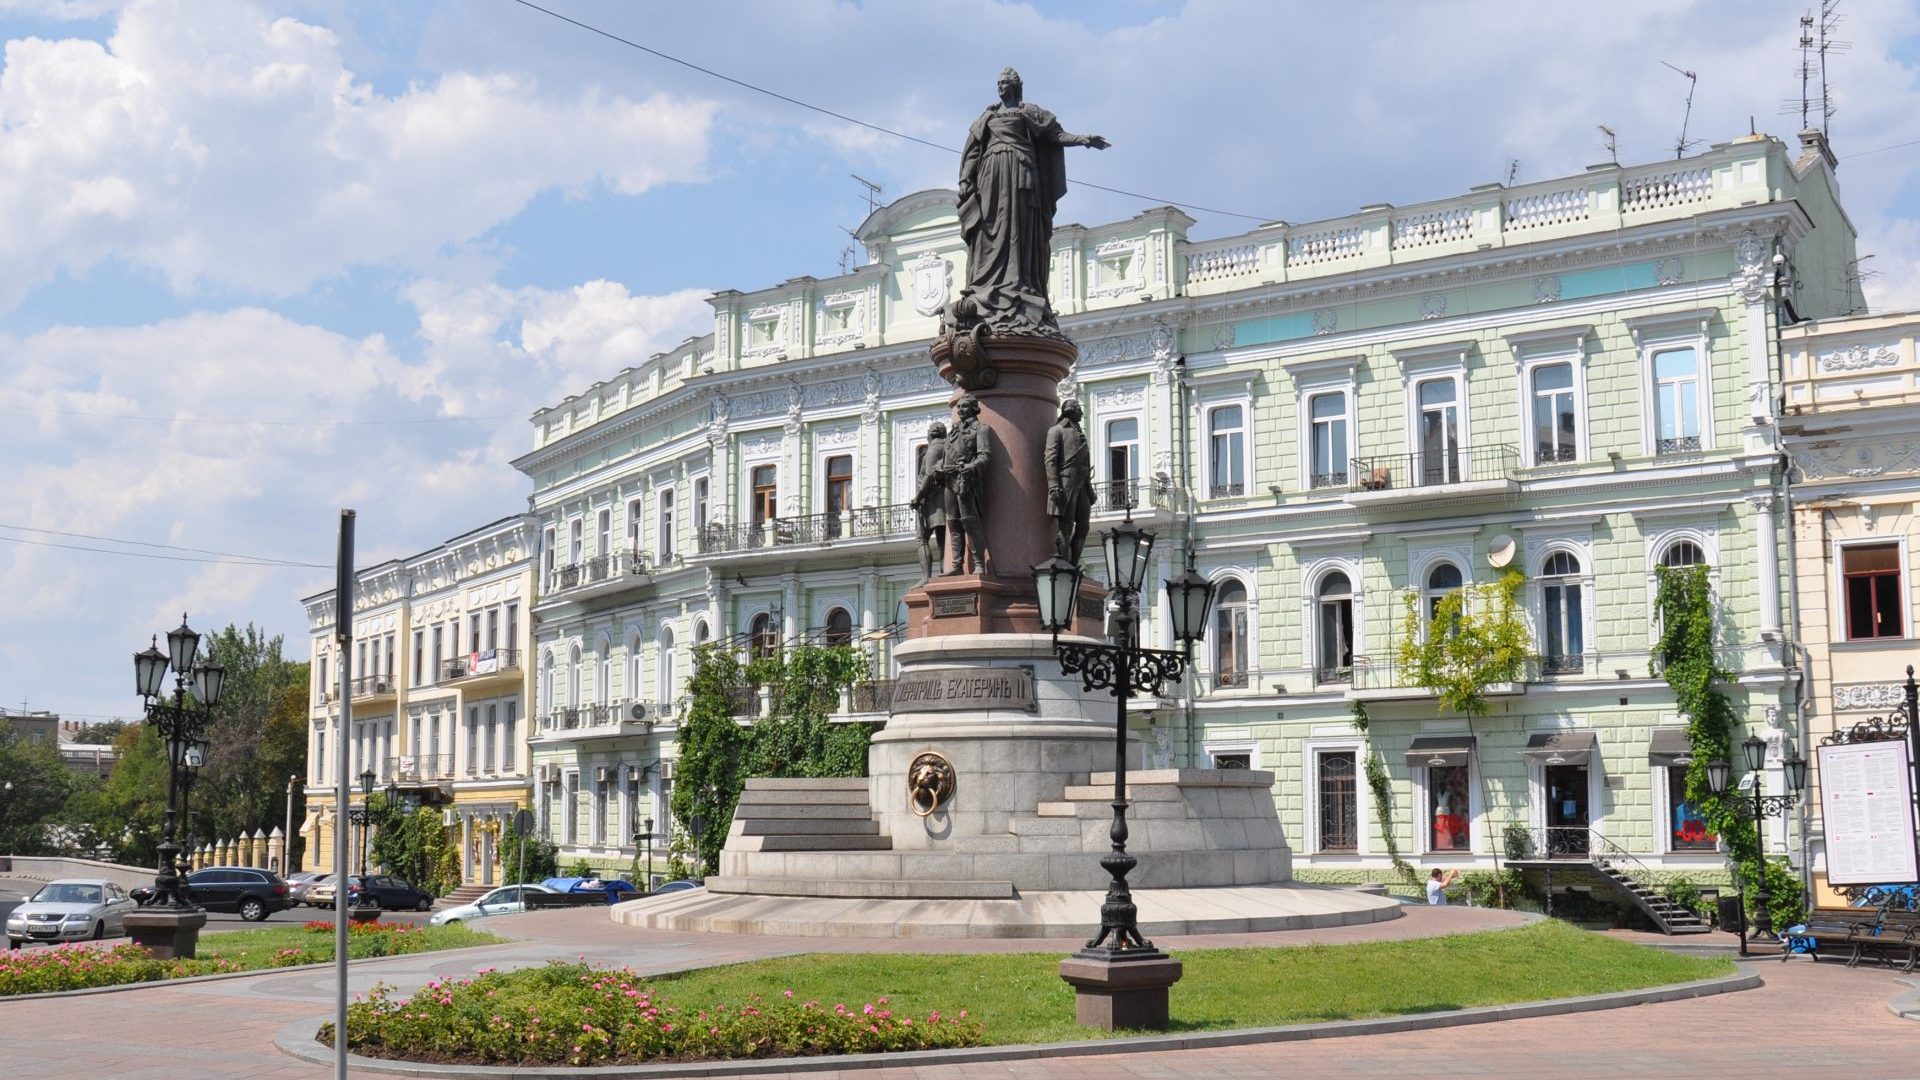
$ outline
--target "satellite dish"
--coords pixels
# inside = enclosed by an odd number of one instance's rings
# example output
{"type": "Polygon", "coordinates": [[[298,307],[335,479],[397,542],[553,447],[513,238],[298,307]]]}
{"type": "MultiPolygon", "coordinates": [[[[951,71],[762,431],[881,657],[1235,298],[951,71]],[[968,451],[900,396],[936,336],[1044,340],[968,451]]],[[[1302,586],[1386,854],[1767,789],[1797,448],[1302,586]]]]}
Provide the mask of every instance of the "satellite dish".
{"type": "Polygon", "coordinates": [[[1490,540],[1487,558],[1491,567],[1500,568],[1507,566],[1512,560],[1515,554],[1516,546],[1512,537],[1506,534],[1498,534],[1490,540]]]}

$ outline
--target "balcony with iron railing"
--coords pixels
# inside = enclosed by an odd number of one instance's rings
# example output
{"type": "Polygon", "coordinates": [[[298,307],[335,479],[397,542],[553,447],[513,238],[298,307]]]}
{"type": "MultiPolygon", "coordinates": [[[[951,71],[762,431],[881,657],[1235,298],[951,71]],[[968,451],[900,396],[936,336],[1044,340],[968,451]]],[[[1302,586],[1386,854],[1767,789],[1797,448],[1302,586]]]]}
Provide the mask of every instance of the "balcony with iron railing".
{"type": "Polygon", "coordinates": [[[544,740],[587,739],[650,734],[656,726],[674,723],[679,711],[677,702],[658,702],[624,698],[606,702],[554,709],[539,718],[535,737],[544,740]]]}
{"type": "Polygon", "coordinates": [[[1094,484],[1093,512],[1097,514],[1122,514],[1130,512],[1137,516],[1147,513],[1180,510],[1180,490],[1168,477],[1155,477],[1100,481],[1094,484]]]}
{"type": "Polygon", "coordinates": [[[378,674],[361,676],[350,681],[352,697],[355,701],[375,699],[396,696],[398,691],[398,680],[390,674],[378,674]]]}
{"type": "Polygon", "coordinates": [[[867,544],[912,539],[917,533],[918,516],[910,504],[892,504],[805,515],[774,517],[758,523],[735,524],[712,522],[698,534],[698,555],[703,556],[777,552],[782,558],[797,551],[818,550],[845,544],[867,544]]]}
{"type": "Polygon", "coordinates": [[[439,675],[441,683],[514,674],[521,665],[520,651],[513,649],[490,649],[442,661],[439,675]]]}
{"type": "Polygon", "coordinates": [[[588,556],[575,563],[552,570],[546,574],[542,599],[577,600],[617,590],[650,575],[656,569],[646,554],[636,550],[622,550],[588,556]]]}
{"type": "Polygon", "coordinates": [[[1497,444],[1472,447],[1462,445],[1397,454],[1372,455],[1352,458],[1347,501],[1357,504],[1468,498],[1517,492],[1518,457],[1513,446],[1497,444]]]}
{"type": "Polygon", "coordinates": [[[400,784],[431,783],[455,779],[454,755],[449,753],[391,757],[385,759],[385,776],[400,784]]]}

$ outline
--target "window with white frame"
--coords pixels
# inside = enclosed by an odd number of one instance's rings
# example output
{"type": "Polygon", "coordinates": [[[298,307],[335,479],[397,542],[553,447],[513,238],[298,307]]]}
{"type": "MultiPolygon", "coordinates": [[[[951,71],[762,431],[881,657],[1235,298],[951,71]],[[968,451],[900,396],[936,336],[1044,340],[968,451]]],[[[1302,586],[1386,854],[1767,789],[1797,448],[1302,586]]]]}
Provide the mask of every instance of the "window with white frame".
{"type": "Polygon", "coordinates": [[[567,703],[570,708],[577,708],[584,704],[581,694],[582,682],[581,668],[582,660],[580,647],[576,644],[570,648],[568,671],[568,694],[567,703]]]}
{"type": "Polygon", "coordinates": [[[604,705],[611,703],[612,668],[612,647],[610,639],[604,636],[600,639],[597,655],[595,682],[595,699],[597,704],[604,705]]]}
{"type": "Polygon", "coordinates": [[[1661,552],[1658,561],[1659,566],[1671,569],[1677,569],[1708,565],[1708,559],[1699,545],[1691,540],[1681,539],[1668,544],[1661,552]]]}
{"type": "Polygon", "coordinates": [[[598,511],[596,517],[596,554],[603,556],[610,554],[612,549],[612,511],[610,507],[598,511]]]}
{"type": "Polygon", "coordinates": [[[1688,775],[1691,765],[1675,763],[1660,766],[1666,773],[1667,805],[1666,839],[1668,851],[1676,853],[1698,852],[1711,853],[1717,850],[1718,838],[1705,819],[1704,806],[1688,797],[1688,775]]]}
{"type": "Polygon", "coordinates": [[[629,634],[626,645],[627,655],[626,687],[628,696],[635,700],[640,700],[643,672],[643,662],[641,638],[637,633],[629,634]]]}
{"type": "Polygon", "coordinates": [[[1352,582],[1345,571],[1335,570],[1325,574],[1317,586],[1315,600],[1315,681],[1319,683],[1346,683],[1352,680],[1354,605],[1352,582]]]}
{"type": "Polygon", "coordinates": [[[626,505],[626,538],[628,550],[636,553],[642,549],[643,519],[644,513],[643,502],[639,499],[630,499],[626,505]]]}
{"type": "Polygon", "coordinates": [[[328,662],[327,656],[320,656],[317,661],[316,702],[323,703],[329,699],[330,688],[328,662]]]}
{"type": "Polygon", "coordinates": [[[554,707],[554,656],[549,652],[542,659],[538,690],[540,711],[543,716],[551,714],[554,707]]]}
{"type": "Polygon", "coordinates": [[[770,659],[779,652],[780,640],[780,630],[770,613],[762,612],[755,615],[750,624],[749,635],[750,654],[753,659],[770,659]]]}
{"type": "Polygon", "coordinates": [[[709,521],[709,477],[701,476],[692,480],[693,494],[693,526],[696,534],[704,533],[709,521]]]}
{"type": "Polygon", "coordinates": [[[499,734],[498,723],[498,703],[489,703],[486,707],[486,716],[484,736],[483,768],[488,774],[498,772],[498,738],[499,734]]]}
{"type": "Polygon", "coordinates": [[[1098,509],[1117,510],[1136,506],[1135,482],[1140,474],[1140,421],[1132,416],[1109,420],[1104,427],[1106,454],[1106,484],[1097,503],[1098,509]]]}
{"type": "Polygon", "coordinates": [[[606,771],[604,765],[596,774],[593,787],[593,800],[591,826],[592,832],[592,843],[597,846],[607,845],[609,797],[611,785],[610,778],[600,774],[606,771]]]}
{"type": "Polygon", "coordinates": [[[1878,638],[1901,638],[1905,636],[1905,598],[1899,543],[1848,544],[1841,548],[1841,568],[1846,640],[1866,640],[1878,638]]]}
{"type": "Polygon", "coordinates": [[[1574,461],[1578,459],[1579,425],[1574,384],[1575,370],[1571,360],[1536,364],[1529,371],[1532,464],[1541,465],[1574,461]]]}
{"type": "Polygon", "coordinates": [[[580,519],[576,518],[570,521],[569,554],[568,565],[578,565],[583,559],[583,524],[580,519]]]}
{"type": "Polygon", "coordinates": [[[1659,455],[1693,452],[1702,449],[1701,379],[1698,350],[1691,346],[1656,350],[1651,359],[1654,389],[1655,452],[1659,455]]]}
{"type": "Polygon", "coordinates": [[[827,615],[821,642],[830,647],[851,645],[853,633],[852,617],[847,608],[834,606],[827,615]]]}
{"type": "Polygon", "coordinates": [[[326,784],[328,759],[327,750],[327,733],[325,721],[315,724],[315,753],[311,772],[314,784],[321,785],[326,784]]]}
{"type": "Polygon", "coordinates": [[[675,558],[676,522],[676,490],[670,487],[660,491],[657,496],[657,524],[656,551],[658,559],[663,563],[671,562],[675,558]]]}
{"type": "Polygon", "coordinates": [[[422,627],[413,631],[412,671],[409,682],[412,686],[423,686],[427,680],[425,660],[425,632],[422,627]]]}
{"type": "Polygon", "coordinates": [[[1209,468],[1209,498],[1233,498],[1246,495],[1246,463],[1245,458],[1246,424],[1245,407],[1238,403],[1216,406],[1207,412],[1209,468]]]}
{"type": "Polygon", "coordinates": [[[1331,853],[1355,853],[1359,846],[1358,752],[1350,749],[1334,750],[1314,751],[1313,786],[1318,836],[1316,850],[1331,853]]]}
{"type": "Polygon", "coordinates": [[[662,626],[657,641],[657,676],[656,699],[663,714],[671,715],[671,705],[677,695],[675,664],[675,636],[670,628],[662,626]]]}
{"type": "Polygon", "coordinates": [[[1247,589],[1237,577],[1220,580],[1216,595],[1213,632],[1211,636],[1214,684],[1218,688],[1247,687],[1250,678],[1249,605],[1247,589]]]}
{"type": "Polygon", "coordinates": [[[1582,669],[1584,658],[1585,587],[1582,567],[1577,556],[1568,551],[1555,551],[1548,555],[1542,565],[1540,577],[1542,604],[1541,644],[1543,669],[1549,673],[1577,672],[1582,669]]]}
{"type": "Polygon", "coordinates": [[[1310,422],[1309,446],[1310,460],[1309,488],[1346,487],[1352,455],[1349,439],[1348,394],[1344,389],[1313,394],[1308,398],[1310,422]]]}
{"type": "Polygon", "coordinates": [[[1441,561],[1429,568],[1423,587],[1424,600],[1422,608],[1427,624],[1426,629],[1430,635],[1444,619],[1447,625],[1439,627],[1442,632],[1450,633],[1455,629],[1452,619],[1444,615],[1442,610],[1443,604],[1447,599],[1460,593],[1465,582],[1460,568],[1451,562],[1441,561]]]}
{"type": "Polygon", "coordinates": [[[562,808],[564,842],[570,845],[577,844],[578,840],[580,781],[578,772],[569,772],[565,778],[562,808]]]}
{"type": "Polygon", "coordinates": [[[1419,461],[1417,476],[1422,486],[1458,483],[1466,478],[1463,474],[1462,418],[1458,381],[1451,377],[1424,379],[1416,384],[1419,461]]]}
{"type": "Polygon", "coordinates": [[[1435,853],[1466,852],[1471,850],[1471,790],[1469,761],[1463,757],[1449,760],[1444,764],[1429,764],[1425,766],[1425,784],[1427,831],[1427,851],[1435,853]]]}
{"type": "Polygon", "coordinates": [[[554,527],[550,525],[544,528],[542,535],[542,564],[543,572],[550,575],[556,569],[557,549],[556,531],[554,527]]]}
{"type": "Polygon", "coordinates": [[[750,474],[750,521],[757,528],[778,517],[777,465],[764,464],[752,467],[750,474]]]}
{"type": "Polygon", "coordinates": [[[849,529],[854,497],[854,480],[853,457],[848,454],[837,454],[828,457],[824,463],[823,508],[826,514],[825,533],[828,538],[838,538],[849,529]]]}
{"type": "Polygon", "coordinates": [[[480,732],[480,708],[476,705],[468,708],[464,732],[465,738],[465,772],[471,776],[478,771],[480,732]]]}

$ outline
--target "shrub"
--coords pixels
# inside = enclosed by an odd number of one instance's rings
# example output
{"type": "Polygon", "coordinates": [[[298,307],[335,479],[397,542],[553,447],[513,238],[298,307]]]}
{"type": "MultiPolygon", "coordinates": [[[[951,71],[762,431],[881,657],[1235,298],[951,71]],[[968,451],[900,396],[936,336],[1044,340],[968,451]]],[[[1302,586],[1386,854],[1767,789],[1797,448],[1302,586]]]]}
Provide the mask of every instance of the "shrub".
{"type": "MultiPolygon", "coordinates": [[[[665,1059],[704,1060],[823,1054],[909,1051],[979,1045],[985,1030],[963,1010],[953,1017],[934,1011],[921,1018],[895,1014],[886,997],[853,1006],[796,1000],[791,989],[772,1002],[753,996],[740,1003],[681,1010],[632,971],[555,962],[543,968],[504,973],[488,971],[473,979],[435,981],[404,1000],[382,983],[348,1008],[349,1049],[369,1056],[468,1063],[597,1065],[665,1059]]],[[[319,1029],[318,1040],[332,1046],[334,1031],[330,1023],[319,1029]]]]}
{"type": "Polygon", "coordinates": [[[166,977],[169,965],[155,958],[145,947],[129,943],[103,950],[83,945],[61,945],[46,949],[10,951],[0,956],[0,996],[70,990],[150,981],[166,977]]]}
{"type": "Polygon", "coordinates": [[[1523,875],[1510,867],[1496,871],[1471,871],[1460,875],[1446,893],[1450,902],[1468,901],[1485,907],[1510,909],[1519,905],[1526,893],[1523,875]]]}

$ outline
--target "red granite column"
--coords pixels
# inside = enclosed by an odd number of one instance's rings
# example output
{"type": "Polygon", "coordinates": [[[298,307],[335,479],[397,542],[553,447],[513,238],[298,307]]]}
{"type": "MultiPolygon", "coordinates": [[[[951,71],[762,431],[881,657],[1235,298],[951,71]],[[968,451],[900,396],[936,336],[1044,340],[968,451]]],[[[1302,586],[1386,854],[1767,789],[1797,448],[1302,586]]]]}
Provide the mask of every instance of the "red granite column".
{"type": "MultiPolygon", "coordinates": [[[[1055,522],[1046,512],[1046,483],[1043,457],[1046,434],[1059,412],[1058,386],[1078,354],[1073,343],[1045,337],[985,337],[986,351],[999,375],[991,387],[967,391],[956,386],[952,400],[971,392],[980,405],[980,421],[989,431],[991,442],[982,511],[988,554],[986,573],[940,576],[908,593],[909,636],[1040,631],[1032,567],[1054,555],[1055,522]]],[[[1097,633],[1101,624],[1100,589],[1084,585],[1074,630],[1097,633]]],[[[943,378],[956,383],[948,342],[935,343],[931,352],[943,378]]],[[[958,522],[949,522],[949,533],[958,533],[958,522]]]]}

